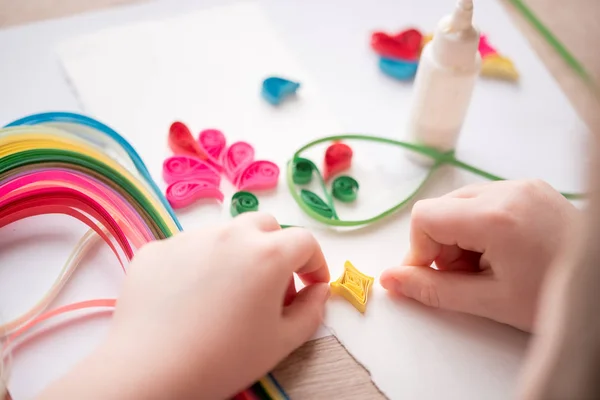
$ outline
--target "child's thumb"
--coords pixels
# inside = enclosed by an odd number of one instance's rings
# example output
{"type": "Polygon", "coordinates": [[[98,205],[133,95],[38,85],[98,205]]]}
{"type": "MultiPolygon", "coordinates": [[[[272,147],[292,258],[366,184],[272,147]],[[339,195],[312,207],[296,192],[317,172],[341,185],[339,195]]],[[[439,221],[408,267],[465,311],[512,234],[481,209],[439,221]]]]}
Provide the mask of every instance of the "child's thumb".
{"type": "Polygon", "coordinates": [[[492,294],[494,287],[494,281],[488,276],[481,276],[476,274],[453,271],[441,271],[428,267],[403,266],[389,269],[383,272],[380,279],[381,286],[394,293],[414,299],[428,306],[432,307],[484,316],[485,311],[482,306],[482,300],[492,294]]]}
{"type": "Polygon", "coordinates": [[[300,346],[312,337],[319,327],[323,319],[325,303],[330,294],[329,283],[317,283],[306,286],[298,292],[292,303],[285,308],[284,319],[287,326],[287,336],[286,340],[290,341],[294,349],[300,346]]]}

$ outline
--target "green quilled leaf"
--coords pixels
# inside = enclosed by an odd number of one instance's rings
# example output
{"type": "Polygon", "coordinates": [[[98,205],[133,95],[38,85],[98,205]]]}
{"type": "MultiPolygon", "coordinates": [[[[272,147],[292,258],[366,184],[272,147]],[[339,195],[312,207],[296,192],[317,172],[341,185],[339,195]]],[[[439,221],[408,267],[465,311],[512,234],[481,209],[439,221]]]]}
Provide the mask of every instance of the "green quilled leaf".
{"type": "Polygon", "coordinates": [[[317,195],[309,190],[301,189],[300,194],[302,201],[312,210],[324,217],[333,219],[334,215],[333,210],[317,195]]]}

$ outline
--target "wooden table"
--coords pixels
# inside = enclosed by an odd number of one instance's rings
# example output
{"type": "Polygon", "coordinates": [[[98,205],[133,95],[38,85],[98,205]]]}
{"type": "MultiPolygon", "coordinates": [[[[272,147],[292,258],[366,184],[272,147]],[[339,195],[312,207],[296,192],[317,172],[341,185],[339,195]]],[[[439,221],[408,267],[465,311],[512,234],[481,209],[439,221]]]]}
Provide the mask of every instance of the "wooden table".
{"type": "MultiPolygon", "coordinates": [[[[339,398],[347,400],[359,399],[364,400],[385,398],[373,384],[367,371],[361,367],[334,337],[330,336],[307,343],[292,354],[275,369],[274,374],[293,399],[309,399],[313,400],[339,398]]],[[[596,81],[600,80],[600,0],[527,0],[527,4],[583,64],[596,81]]],[[[581,117],[594,132],[600,132],[600,109],[597,97],[514,8],[510,4],[508,0],[502,0],[506,9],[561,87],[581,117]]],[[[141,0],[0,0],[0,28],[115,6],[146,1],[141,0]]]]}

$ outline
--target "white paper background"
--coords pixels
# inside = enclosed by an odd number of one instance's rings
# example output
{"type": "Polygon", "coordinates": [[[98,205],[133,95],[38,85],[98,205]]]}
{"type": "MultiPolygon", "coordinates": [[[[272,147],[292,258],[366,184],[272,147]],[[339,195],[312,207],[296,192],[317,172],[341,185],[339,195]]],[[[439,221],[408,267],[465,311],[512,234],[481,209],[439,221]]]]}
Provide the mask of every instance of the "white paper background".
{"type": "MultiPolygon", "coordinates": [[[[369,31],[380,28],[399,29],[409,24],[432,28],[441,14],[448,12],[448,2],[436,1],[331,2],[265,1],[266,9],[277,30],[251,5],[188,15],[173,22],[153,21],[135,28],[127,27],[70,43],[61,52],[64,65],[86,111],[119,130],[136,146],[159,182],[160,165],[166,153],[165,136],[169,123],[180,117],[196,132],[210,125],[222,129],[230,140],[245,138],[257,147],[257,156],[272,159],[282,165],[302,143],[343,129],[402,138],[411,86],[393,81],[380,74],[368,45],[369,31]],[[258,96],[262,78],[270,73],[287,75],[303,83],[298,99],[275,111],[258,96]],[[323,100],[331,105],[338,122],[331,117],[323,100]],[[303,61],[304,70],[295,62],[294,55],[303,61]]],[[[408,301],[398,303],[390,301],[376,282],[366,315],[362,316],[342,300],[331,299],[326,320],[347,347],[370,370],[376,383],[392,398],[435,398],[441,394],[451,399],[510,398],[527,338],[509,328],[466,316],[433,312],[408,301]]],[[[480,2],[476,19],[496,46],[515,60],[524,80],[518,88],[502,83],[480,81],[458,151],[466,160],[509,177],[542,177],[564,190],[580,190],[585,141],[580,122],[546,71],[496,2],[480,2]],[[502,159],[510,154],[516,158],[510,163],[502,159]]],[[[335,279],[348,258],[360,269],[377,277],[383,269],[399,262],[407,248],[407,212],[367,230],[342,234],[328,231],[305,219],[286,193],[282,176],[278,193],[260,197],[262,208],[272,212],[283,222],[309,225],[321,241],[335,279]]],[[[384,207],[373,193],[396,190],[400,198],[422,173],[401,159],[401,153],[389,150],[389,159],[374,156],[376,147],[355,145],[357,167],[353,172],[362,185],[358,214],[370,207],[384,207]]],[[[203,206],[182,214],[186,230],[228,218],[227,202],[223,207],[203,206]]],[[[437,195],[475,179],[469,175],[447,169],[437,177],[422,196],[437,195]]],[[[67,355],[57,362],[59,370],[77,358],[77,346],[63,348],[56,341],[35,348],[67,355]]],[[[90,297],[94,297],[97,282],[89,282],[90,297]]],[[[22,368],[20,390],[25,393],[25,372],[22,368]]],[[[29,365],[20,353],[16,367],[29,365]]],[[[233,193],[232,188],[225,188],[227,198],[233,193]]],[[[28,360],[40,362],[41,355],[28,360]]]]}

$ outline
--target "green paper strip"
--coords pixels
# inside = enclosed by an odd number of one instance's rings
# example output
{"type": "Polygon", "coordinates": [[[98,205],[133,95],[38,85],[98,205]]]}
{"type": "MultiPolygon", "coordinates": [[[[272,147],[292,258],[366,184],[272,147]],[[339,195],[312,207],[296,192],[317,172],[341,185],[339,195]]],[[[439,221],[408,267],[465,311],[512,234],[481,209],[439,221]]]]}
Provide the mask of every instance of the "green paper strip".
{"type": "Polygon", "coordinates": [[[353,202],[356,198],[358,193],[359,185],[357,181],[353,178],[348,176],[340,176],[335,179],[332,184],[332,193],[335,198],[343,202],[348,203],[353,202]]]}
{"type": "MultiPolygon", "coordinates": [[[[433,148],[381,137],[356,134],[345,134],[326,137],[310,142],[297,151],[287,165],[287,178],[288,188],[295,201],[306,214],[315,220],[330,226],[349,227],[367,225],[383,219],[398,211],[412,201],[437,169],[444,165],[450,165],[467,171],[489,180],[500,181],[505,179],[480,169],[456,159],[453,151],[447,152],[441,152],[433,148]],[[322,189],[326,199],[325,203],[334,214],[334,218],[329,218],[316,210],[310,205],[305,203],[306,195],[302,196],[303,190],[299,194],[294,184],[293,173],[295,160],[301,159],[301,153],[321,143],[338,141],[343,140],[358,140],[376,142],[401,147],[433,159],[434,164],[418,187],[398,204],[371,218],[360,220],[340,220],[337,216],[331,196],[328,192],[321,174],[312,161],[308,160],[314,166],[314,171],[320,179],[322,189]]],[[[579,199],[584,198],[585,194],[561,192],[566,199],[579,199]]]]}
{"type": "Polygon", "coordinates": [[[295,160],[293,168],[293,177],[294,183],[299,184],[308,184],[312,180],[312,176],[314,168],[314,164],[309,160],[303,158],[299,158],[295,160]]]}
{"type": "Polygon", "coordinates": [[[249,192],[243,191],[239,191],[232,196],[231,204],[230,208],[230,212],[233,217],[246,212],[258,211],[259,206],[259,202],[256,196],[249,192]]]}
{"type": "MultiPolygon", "coordinates": [[[[592,79],[581,63],[577,59],[558,39],[541,21],[525,3],[521,0],[509,0],[529,23],[539,32],[549,45],[553,47],[560,57],[585,81],[592,84],[592,79]]],[[[564,4],[568,3],[566,0],[564,4]]]]}
{"type": "Polygon", "coordinates": [[[116,190],[129,196],[134,200],[135,208],[141,212],[145,220],[154,221],[156,229],[160,232],[159,237],[164,238],[169,237],[173,234],[159,213],[148,199],[126,178],[118,172],[95,159],[79,153],[65,150],[53,149],[35,149],[12,154],[0,159],[0,175],[9,174],[13,170],[18,168],[35,164],[50,164],[63,163],[75,166],[89,171],[99,179],[115,188],[116,190]]]}
{"type": "Polygon", "coordinates": [[[304,189],[302,189],[300,193],[300,197],[305,205],[318,214],[325,218],[332,219],[334,218],[334,213],[332,207],[325,203],[319,196],[312,192],[304,189]]]}

